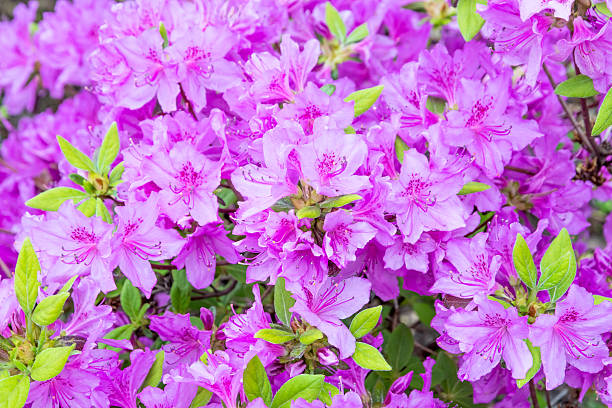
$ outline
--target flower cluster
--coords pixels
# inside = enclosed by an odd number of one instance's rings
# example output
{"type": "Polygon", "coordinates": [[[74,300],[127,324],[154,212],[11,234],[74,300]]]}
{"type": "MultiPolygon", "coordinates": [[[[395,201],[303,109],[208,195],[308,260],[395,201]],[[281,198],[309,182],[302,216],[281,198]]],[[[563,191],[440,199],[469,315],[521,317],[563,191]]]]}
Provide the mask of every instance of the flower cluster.
{"type": "Polygon", "coordinates": [[[16,6],[11,17],[0,21],[0,121],[3,125],[0,164],[0,407],[113,408],[289,408],[522,407],[579,403],[612,406],[612,133],[612,2],[585,0],[382,0],[56,0],[54,11],[39,13],[37,1],[16,6]]]}

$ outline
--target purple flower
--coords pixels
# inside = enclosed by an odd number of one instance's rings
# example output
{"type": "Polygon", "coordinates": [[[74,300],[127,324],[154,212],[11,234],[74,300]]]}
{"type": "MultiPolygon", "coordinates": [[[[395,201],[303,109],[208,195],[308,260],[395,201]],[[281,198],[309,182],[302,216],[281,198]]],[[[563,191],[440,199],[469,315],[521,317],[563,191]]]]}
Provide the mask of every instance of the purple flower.
{"type": "Polygon", "coordinates": [[[146,408],[189,408],[197,392],[197,387],[195,384],[170,382],[162,389],[148,386],[137,396],[146,408]]]}
{"type": "Polygon", "coordinates": [[[161,229],[155,225],[159,212],[157,204],[157,196],[152,195],[145,203],[137,202],[115,209],[118,216],[118,225],[115,237],[113,252],[115,256],[115,262],[134,286],[142,290],[145,296],[149,297],[156,282],[156,277],[149,261],[156,261],[163,260],[176,255],[184,244],[183,240],[176,231],[161,229]]]}
{"type": "Polygon", "coordinates": [[[334,262],[340,267],[345,267],[347,263],[356,259],[355,253],[359,249],[364,247],[376,234],[376,229],[366,222],[361,221],[355,222],[351,213],[342,209],[326,215],[323,227],[325,234],[323,243],[325,251],[329,259],[334,262]]]}
{"type": "Polygon", "coordinates": [[[187,242],[181,251],[172,262],[179,269],[185,268],[188,281],[197,289],[202,289],[208,287],[214,280],[216,265],[216,254],[224,257],[226,261],[233,264],[238,262],[239,258],[233,246],[233,242],[227,237],[227,233],[222,226],[217,226],[210,224],[203,227],[198,227],[195,233],[189,236],[187,242]]]}
{"type": "Polygon", "coordinates": [[[536,1],[528,0],[518,0],[521,20],[525,21],[526,20],[535,14],[539,13],[544,10],[554,10],[553,16],[568,20],[572,10],[572,1],[568,0],[540,0],[536,1]]]}
{"type": "Polygon", "coordinates": [[[458,372],[459,379],[473,381],[477,380],[489,372],[500,363],[502,356],[514,379],[523,379],[533,363],[532,357],[525,341],[529,332],[526,316],[519,317],[516,309],[512,307],[507,309],[497,302],[483,298],[478,298],[474,301],[478,307],[477,311],[458,310],[449,316],[445,324],[445,328],[449,336],[459,342],[459,349],[465,353],[463,362],[458,372]]]}
{"type": "Polygon", "coordinates": [[[161,189],[159,203],[172,219],[177,221],[189,213],[201,226],[218,220],[217,212],[218,208],[217,198],[213,193],[220,183],[220,164],[210,160],[200,153],[191,145],[186,142],[179,142],[173,146],[169,153],[162,151],[155,153],[150,161],[145,162],[144,169],[161,189]]]}
{"type": "Polygon", "coordinates": [[[109,395],[110,404],[122,408],[138,408],[137,397],[139,389],[155,361],[155,351],[137,349],[130,353],[130,360],[131,364],[123,370],[117,368],[107,373],[112,391],[109,395]]]}
{"type": "Polygon", "coordinates": [[[424,231],[439,230],[448,231],[465,226],[463,206],[456,195],[462,185],[453,183],[453,180],[448,180],[448,176],[431,169],[427,158],[413,149],[405,151],[400,175],[398,180],[394,180],[391,193],[387,201],[387,210],[397,215],[398,225],[404,236],[406,242],[415,244],[424,231]]]}
{"type": "Polygon", "coordinates": [[[47,280],[62,284],[72,276],[91,274],[92,278],[96,281],[102,291],[108,292],[116,288],[110,263],[111,259],[111,243],[113,226],[106,223],[99,217],[87,217],[75,208],[74,204],[69,200],[62,205],[56,214],[50,215],[47,221],[40,224],[33,236],[34,245],[39,249],[58,259],[47,280]]]}
{"type": "Polygon", "coordinates": [[[363,278],[352,277],[339,282],[334,282],[329,278],[323,281],[314,281],[305,283],[303,287],[297,288],[293,293],[297,301],[290,311],[298,314],[310,324],[321,330],[327,337],[330,344],[338,348],[340,352],[340,358],[344,359],[352,355],[355,349],[355,338],[341,320],[350,317],[369,301],[371,284],[363,278]]]}
{"type": "Polygon", "coordinates": [[[609,333],[612,329],[612,310],[608,301],[595,306],[592,295],[579,286],[573,285],[565,298],[557,303],[554,315],[542,315],[538,317],[535,323],[530,326],[530,338],[533,344],[541,347],[543,369],[546,377],[546,387],[550,390],[562,384],[565,376],[565,370],[568,363],[585,372],[596,373],[604,367],[603,361],[609,356],[608,348],[602,338],[602,334],[609,333]]]}
{"type": "Polygon", "coordinates": [[[370,186],[368,177],[355,174],[367,157],[367,147],[365,143],[359,136],[352,134],[346,134],[341,130],[315,129],[316,138],[310,143],[298,147],[297,149],[304,181],[315,189],[317,193],[329,196],[336,196],[355,193],[370,186]]]}
{"type": "Polygon", "coordinates": [[[190,317],[188,314],[181,315],[170,312],[166,312],[163,316],[149,316],[151,322],[149,328],[157,333],[163,341],[167,341],[170,343],[161,347],[165,352],[165,356],[164,365],[169,369],[191,364],[197,361],[204,352],[210,348],[211,331],[205,330],[200,330],[191,324],[190,317]]]}

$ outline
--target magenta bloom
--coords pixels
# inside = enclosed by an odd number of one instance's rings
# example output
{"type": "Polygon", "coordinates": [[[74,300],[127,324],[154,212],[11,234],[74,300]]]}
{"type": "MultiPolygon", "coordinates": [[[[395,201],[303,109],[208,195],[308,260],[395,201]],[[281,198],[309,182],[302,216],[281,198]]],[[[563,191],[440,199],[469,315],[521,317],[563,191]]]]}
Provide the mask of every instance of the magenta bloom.
{"type": "Polygon", "coordinates": [[[346,134],[341,130],[333,130],[315,129],[316,138],[310,143],[297,148],[304,180],[320,194],[330,196],[335,196],[354,193],[371,186],[367,176],[356,175],[357,170],[363,165],[367,156],[367,147],[365,143],[359,136],[352,134],[346,134]]]}
{"type": "Polygon", "coordinates": [[[439,230],[448,231],[465,226],[463,207],[456,194],[461,189],[461,185],[448,180],[449,176],[430,169],[430,165],[426,157],[414,149],[410,149],[405,152],[399,179],[394,181],[392,185],[392,190],[387,202],[388,210],[396,214],[398,225],[407,243],[415,243],[424,231],[439,230]]]}
{"type": "Polygon", "coordinates": [[[291,311],[298,314],[310,324],[318,328],[327,336],[329,343],[339,349],[341,359],[345,359],[352,355],[355,349],[355,338],[341,320],[350,317],[369,301],[371,284],[366,280],[355,276],[342,281],[334,282],[328,278],[323,281],[314,281],[304,284],[302,288],[296,288],[294,294],[296,302],[291,311]]]}
{"type": "Polygon", "coordinates": [[[162,391],[162,389],[148,386],[137,396],[146,408],[189,408],[197,392],[197,386],[196,384],[169,382],[162,391]]]}
{"type": "Polygon", "coordinates": [[[216,254],[223,256],[227,262],[234,264],[238,262],[240,258],[234,248],[233,243],[227,236],[227,232],[222,227],[210,224],[203,227],[199,227],[194,234],[190,235],[187,242],[181,251],[172,262],[179,269],[185,268],[188,281],[197,289],[202,289],[208,287],[214,280],[216,265],[216,254]]]}
{"type": "Polygon", "coordinates": [[[145,203],[138,202],[121,207],[115,208],[118,215],[118,225],[113,251],[115,258],[115,262],[134,286],[142,290],[148,298],[156,282],[156,277],[149,261],[156,261],[163,260],[176,255],[184,244],[183,240],[175,230],[164,230],[155,225],[159,212],[157,205],[157,196],[152,195],[145,203]]]}
{"type": "Polygon", "coordinates": [[[50,214],[47,221],[40,224],[32,236],[35,247],[59,259],[46,279],[61,285],[74,275],[91,275],[102,291],[107,292],[116,288],[112,274],[111,259],[111,245],[113,226],[105,222],[99,217],[87,217],[77,209],[71,201],[67,201],[60,208],[56,214],[50,214]]]}
{"type": "Polygon", "coordinates": [[[518,0],[520,16],[523,21],[540,12],[546,10],[554,10],[553,16],[568,20],[572,10],[573,1],[567,0],[540,0],[536,1],[532,0],[518,0]]]}
{"type": "Polygon", "coordinates": [[[538,317],[535,323],[530,326],[530,338],[533,344],[541,347],[543,369],[546,377],[546,389],[552,389],[562,384],[565,377],[565,370],[568,363],[582,371],[595,374],[604,368],[604,361],[609,355],[608,348],[602,338],[602,334],[609,333],[612,329],[612,309],[608,301],[594,307],[593,296],[580,286],[573,285],[565,298],[557,303],[554,315],[542,315],[538,317]]]}
{"type": "Polygon", "coordinates": [[[496,285],[495,278],[501,264],[501,255],[490,256],[486,244],[487,234],[481,234],[471,239],[449,241],[446,253],[446,259],[455,267],[445,274],[438,278],[431,289],[431,293],[443,293],[462,298],[473,298],[479,295],[485,296],[492,293],[496,285]]]}
{"type": "Polygon", "coordinates": [[[524,378],[534,362],[524,339],[528,337],[529,330],[526,316],[519,317],[516,308],[505,309],[500,303],[484,298],[479,298],[475,301],[478,306],[478,311],[458,310],[449,316],[445,326],[448,335],[459,342],[459,349],[465,353],[463,362],[458,372],[459,379],[473,381],[492,371],[499,363],[503,357],[507,367],[512,371],[513,378],[518,379],[524,378]]]}
{"type": "Polygon", "coordinates": [[[355,222],[351,213],[344,210],[339,210],[326,215],[323,227],[326,233],[324,239],[324,248],[328,258],[334,262],[340,267],[345,267],[348,262],[356,260],[355,254],[357,250],[364,247],[376,234],[376,229],[368,223],[363,221],[355,222]]]}
{"type": "Polygon", "coordinates": [[[154,154],[151,160],[145,163],[145,169],[156,184],[163,189],[160,193],[160,204],[172,219],[177,221],[189,213],[201,226],[218,220],[217,212],[218,208],[217,198],[213,193],[220,183],[220,164],[210,160],[199,152],[191,145],[186,142],[178,142],[169,153],[161,151],[154,154]]]}
{"type": "Polygon", "coordinates": [[[149,328],[157,333],[162,340],[170,342],[162,347],[165,352],[164,366],[170,369],[176,367],[189,365],[197,361],[204,352],[210,348],[211,332],[206,330],[200,330],[191,324],[190,318],[188,314],[181,315],[170,312],[166,312],[163,316],[149,316],[151,322],[149,328]]]}
{"type": "Polygon", "coordinates": [[[155,360],[156,351],[144,350],[137,349],[130,353],[130,366],[122,370],[118,369],[108,373],[110,379],[109,384],[113,389],[109,395],[110,404],[122,408],[138,408],[137,397],[138,391],[143,382],[150,370],[155,360]]]}

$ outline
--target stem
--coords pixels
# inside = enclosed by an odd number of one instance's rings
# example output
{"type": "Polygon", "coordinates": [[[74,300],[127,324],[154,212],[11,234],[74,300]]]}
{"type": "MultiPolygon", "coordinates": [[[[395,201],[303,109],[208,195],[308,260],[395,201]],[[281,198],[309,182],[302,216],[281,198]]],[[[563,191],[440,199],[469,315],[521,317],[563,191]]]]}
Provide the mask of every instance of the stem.
{"type": "Polygon", "coordinates": [[[211,293],[205,293],[198,296],[196,296],[192,297],[192,300],[200,300],[209,298],[220,297],[228,294],[232,291],[233,291],[236,286],[238,282],[234,279],[231,284],[230,284],[224,289],[220,291],[215,291],[211,293]]]}
{"type": "Polygon", "coordinates": [[[189,112],[195,121],[198,121],[198,119],[191,102],[186,96],[185,92],[182,86],[183,85],[179,83],[179,87],[181,96],[182,98],[185,102],[187,106],[189,112]]]}
{"type": "MultiPolygon", "coordinates": [[[[591,154],[595,155],[597,151],[595,147],[591,144],[591,140],[581,131],[579,125],[567,104],[560,95],[556,95],[557,98],[572,124],[576,133],[579,137],[582,145],[591,154]]],[[[545,64],[543,64],[543,69],[548,78],[551,85],[553,89],[556,88],[556,83],[550,72],[545,64]]]]}
{"type": "Polygon", "coordinates": [[[516,167],[512,166],[505,166],[505,168],[506,170],[520,173],[532,176],[536,174],[535,172],[529,170],[516,167]]]}
{"type": "Polygon", "coordinates": [[[178,268],[174,265],[160,264],[151,264],[152,268],[154,269],[171,271],[176,269],[178,268]]]}
{"type": "Polygon", "coordinates": [[[537,399],[537,394],[534,382],[532,378],[529,383],[529,385],[530,393],[534,408],[540,408],[539,403],[537,399]]]}
{"type": "Polygon", "coordinates": [[[545,388],[545,393],[547,405],[548,408],[552,408],[550,397],[549,391],[546,389],[545,388]]]}
{"type": "MultiPolygon", "coordinates": [[[[586,100],[585,98],[580,98],[584,125],[587,138],[589,138],[592,142],[592,130],[590,121],[590,117],[586,100]]],[[[576,64],[575,59],[574,57],[574,65],[576,73],[576,75],[580,75],[581,74],[580,70],[576,64]]]]}

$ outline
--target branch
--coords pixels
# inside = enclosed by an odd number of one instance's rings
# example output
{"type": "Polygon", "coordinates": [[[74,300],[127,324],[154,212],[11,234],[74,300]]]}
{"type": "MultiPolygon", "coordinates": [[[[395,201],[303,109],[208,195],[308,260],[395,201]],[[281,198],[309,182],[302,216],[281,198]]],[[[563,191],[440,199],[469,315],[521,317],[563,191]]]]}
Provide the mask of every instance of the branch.
{"type": "Polygon", "coordinates": [[[529,385],[530,393],[534,408],[540,408],[539,403],[537,399],[537,394],[534,382],[532,378],[529,383],[529,385]]]}
{"type": "Polygon", "coordinates": [[[227,287],[220,291],[215,290],[211,293],[205,293],[198,296],[196,296],[192,297],[192,300],[200,300],[210,298],[220,297],[228,294],[233,291],[237,284],[237,280],[233,280],[227,287]]]}

